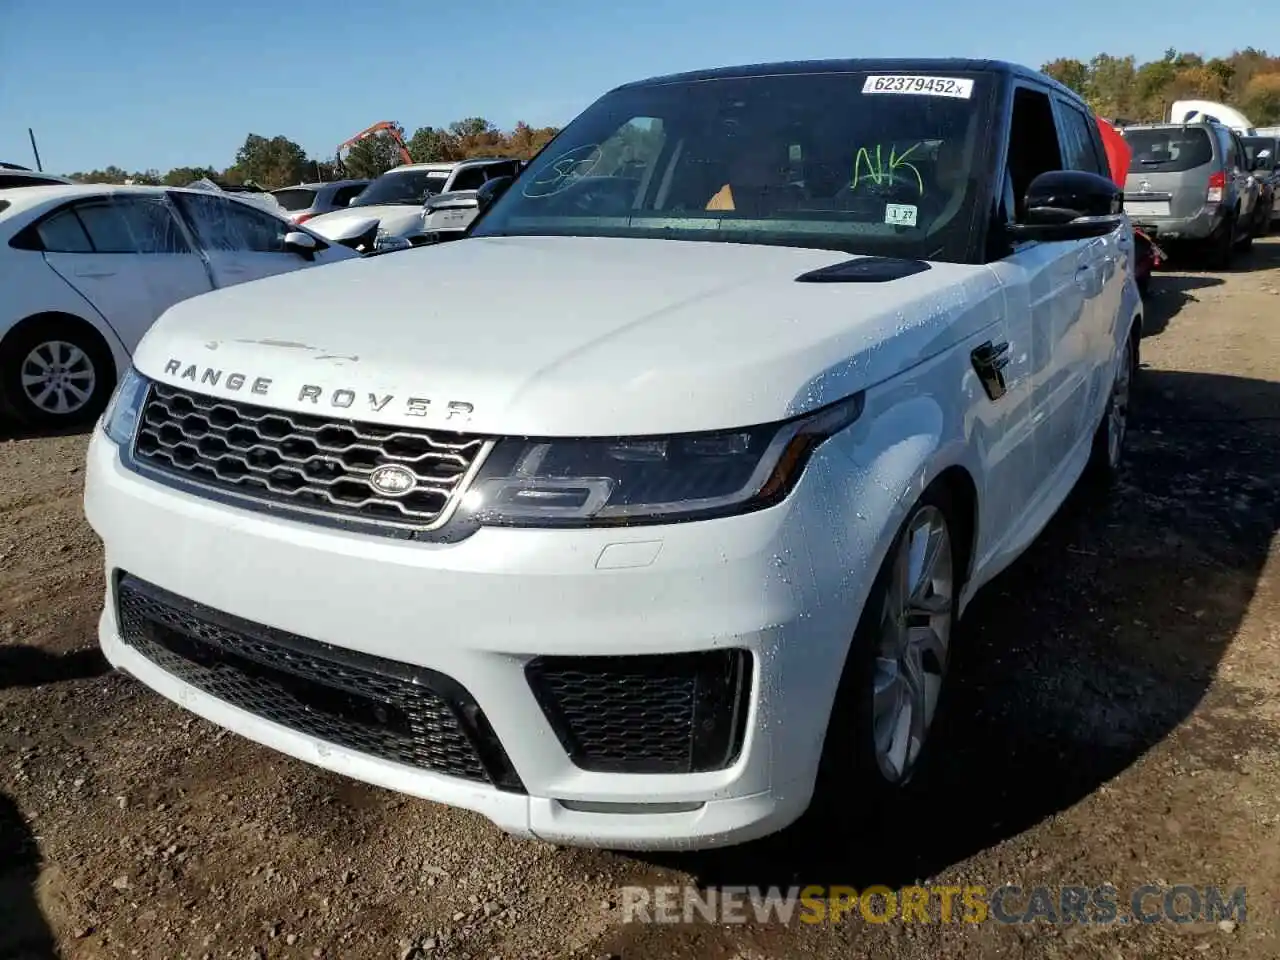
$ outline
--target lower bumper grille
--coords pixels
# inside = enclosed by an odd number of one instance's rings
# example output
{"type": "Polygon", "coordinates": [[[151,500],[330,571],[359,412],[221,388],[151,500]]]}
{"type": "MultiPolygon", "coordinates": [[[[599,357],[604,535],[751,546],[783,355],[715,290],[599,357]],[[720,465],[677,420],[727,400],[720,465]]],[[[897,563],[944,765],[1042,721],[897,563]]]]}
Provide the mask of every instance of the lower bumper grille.
{"type": "Polygon", "coordinates": [[[746,650],[731,649],[684,654],[600,657],[541,657],[530,662],[525,672],[535,696],[569,756],[580,769],[597,772],[638,773],[694,773],[727,768],[738,758],[745,735],[750,693],[752,657],[746,650]]]}
{"type": "Polygon", "coordinates": [[[168,673],[216,698],[298,732],[378,758],[473,781],[486,782],[509,792],[525,790],[478,705],[462,685],[435,671],[350,651],[246,621],[182,598],[124,573],[116,580],[117,615],[123,641],[168,673]]]}

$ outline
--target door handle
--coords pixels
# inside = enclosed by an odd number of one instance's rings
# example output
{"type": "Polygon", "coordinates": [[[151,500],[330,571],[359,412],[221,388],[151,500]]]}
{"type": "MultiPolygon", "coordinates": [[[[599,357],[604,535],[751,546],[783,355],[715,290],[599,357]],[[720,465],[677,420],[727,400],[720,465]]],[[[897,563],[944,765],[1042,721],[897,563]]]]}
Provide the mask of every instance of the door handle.
{"type": "Polygon", "coordinates": [[[98,279],[112,277],[117,275],[117,271],[98,270],[98,271],[83,269],[75,272],[76,277],[91,279],[98,279]]]}

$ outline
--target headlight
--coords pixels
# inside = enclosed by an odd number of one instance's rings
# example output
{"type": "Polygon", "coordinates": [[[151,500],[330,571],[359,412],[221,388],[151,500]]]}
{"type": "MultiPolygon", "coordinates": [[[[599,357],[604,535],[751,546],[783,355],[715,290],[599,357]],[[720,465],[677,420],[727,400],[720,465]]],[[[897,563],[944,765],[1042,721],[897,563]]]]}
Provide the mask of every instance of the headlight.
{"type": "Polygon", "coordinates": [[[795,485],[816,446],[855,421],[861,412],[864,397],[860,394],[808,416],[764,426],[660,438],[576,439],[511,439],[498,442],[460,505],[460,518],[486,524],[517,526],[617,526],[708,518],[758,509],[780,502],[795,485]]]}
{"type": "Polygon", "coordinates": [[[148,385],[148,381],[131,366],[119,382],[103,414],[102,420],[104,431],[109,438],[121,446],[127,445],[133,440],[148,385]]]}

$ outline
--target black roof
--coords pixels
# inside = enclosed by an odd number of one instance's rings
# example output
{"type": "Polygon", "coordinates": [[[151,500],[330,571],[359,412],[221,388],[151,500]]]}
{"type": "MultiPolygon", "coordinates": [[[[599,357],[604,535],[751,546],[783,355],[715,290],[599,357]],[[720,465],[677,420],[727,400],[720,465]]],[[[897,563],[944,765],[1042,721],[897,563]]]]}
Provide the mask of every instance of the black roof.
{"type": "Polygon", "coordinates": [[[615,89],[624,89],[655,85],[753,77],[826,73],[870,72],[905,73],[980,72],[1035,80],[1067,92],[1073,97],[1077,95],[1040,71],[1012,62],[990,59],[936,58],[855,58],[763,63],[721,67],[652,77],[621,85],[615,89]]]}

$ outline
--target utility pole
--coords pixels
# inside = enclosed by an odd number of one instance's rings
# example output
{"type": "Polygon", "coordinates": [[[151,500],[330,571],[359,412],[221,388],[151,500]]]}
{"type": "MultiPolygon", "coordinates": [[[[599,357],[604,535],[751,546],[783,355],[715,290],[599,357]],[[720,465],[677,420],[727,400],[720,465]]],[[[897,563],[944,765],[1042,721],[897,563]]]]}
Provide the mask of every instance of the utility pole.
{"type": "Polygon", "coordinates": [[[37,171],[43,172],[41,160],[34,135],[33,129],[29,127],[28,131],[32,149],[37,167],[37,171]]]}

